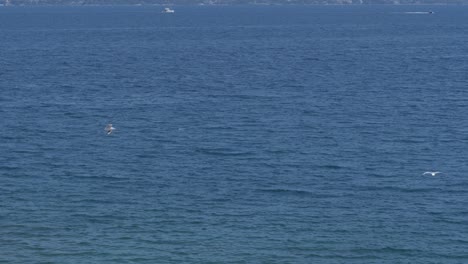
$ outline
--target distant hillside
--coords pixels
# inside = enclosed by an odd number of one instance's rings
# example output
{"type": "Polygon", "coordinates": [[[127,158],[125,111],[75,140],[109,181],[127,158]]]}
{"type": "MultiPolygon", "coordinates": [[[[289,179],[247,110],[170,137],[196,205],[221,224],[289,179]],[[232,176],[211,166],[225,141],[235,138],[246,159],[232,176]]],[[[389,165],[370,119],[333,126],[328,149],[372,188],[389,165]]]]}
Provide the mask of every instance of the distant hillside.
{"type": "Polygon", "coordinates": [[[289,4],[358,4],[459,4],[468,4],[468,0],[0,0],[3,5],[135,5],[139,4],[146,5],[197,5],[201,4],[208,5],[223,5],[252,4],[270,4],[274,5],[289,4]]]}

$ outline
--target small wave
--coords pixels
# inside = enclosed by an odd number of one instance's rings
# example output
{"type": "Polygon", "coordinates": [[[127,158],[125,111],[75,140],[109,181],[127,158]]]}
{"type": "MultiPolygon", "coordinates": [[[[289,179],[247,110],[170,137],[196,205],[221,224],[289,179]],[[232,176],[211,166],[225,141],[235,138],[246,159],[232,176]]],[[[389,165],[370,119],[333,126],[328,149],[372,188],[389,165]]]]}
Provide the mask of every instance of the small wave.
{"type": "Polygon", "coordinates": [[[252,152],[248,151],[237,151],[232,149],[226,148],[198,148],[196,151],[200,153],[208,155],[225,156],[244,156],[253,154],[252,152]]]}
{"type": "Polygon", "coordinates": [[[390,253],[394,254],[396,253],[400,255],[410,256],[417,255],[422,253],[422,251],[417,249],[411,249],[392,247],[383,247],[381,248],[361,248],[353,249],[352,252],[361,253],[366,253],[364,254],[371,253],[390,253]]]}
{"type": "Polygon", "coordinates": [[[0,170],[3,171],[9,171],[7,172],[11,171],[20,170],[21,168],[20,166],[10,165],[2,165],[4,166],[0,166],[0,170]]]}
{"type": "Polygon", "coordinates": [[[424,192],[430,192],[443,190],[440,188],[416,188],[418,187],[412,188],[407,187],[391,186],[378,187],[374,186],[362,186],[360,187],[361,191],[387,191],[391,192],[396,191],[407,193],[424,192]]]}
{"type": "Polygon", "coordinates": [[[308,196],[316,198],[329,198],[338,197],[337,195],[333,195],[315,192],[309,191],[307,190],[295,189],[277,188],[274,188],[270,189],[257,189],[257,191],[261,192],[274,194],[278,195],[293,196],[302,196],[300,197],[308,196]]]}
{"type": "Polygon", "coordinates": [[[468,240],[458,239],[448,239],[448,241],[458,244],[467,244],[468,246],[468,240]]]}
{"type": "Polygon", "coordinates": [[[279,188],[275,189],[257,189],[260,191],[264,192],[277,193],[294,194],[302,194],[300,195],[308,194],[312,194],[312,192],[303,190],[291,189],[286,189],[279,188]]]}
{"type": "Polygon", "coordinates": [[[232,126],[222,125],[208,125],[202,128],[213,130],[232,130],[236,128],[232,126]]]}
{"type": "Polygon", "coordinates": [[[77,175],[73,178],[80,179],[93,180],[100,181],[115,181],[119,182],[126,181],[129,179],[126,177],[107,176],[101,175],[77,175]]]}
{"type": "Polygon", "coordinates": [[[453,219],[446,217],[440,217],[437,219],[432,220],[437,223],[450,224],[458,225],[467,226],[468,224],[465,219],[453,219]]]}
{"type": "Polygon", "coordinates": [[[320,61],[320,58],[314,57],[305,57],[304,60],[307,61],[320,61]]]}
{"type": "Polygon", "coordinates": [[[328,164],[330,165],[322,165],[318,166],[318,168],[323,169],[328,169],[335,170],[346,169],[346,167],[338,165],[328,164]]]}

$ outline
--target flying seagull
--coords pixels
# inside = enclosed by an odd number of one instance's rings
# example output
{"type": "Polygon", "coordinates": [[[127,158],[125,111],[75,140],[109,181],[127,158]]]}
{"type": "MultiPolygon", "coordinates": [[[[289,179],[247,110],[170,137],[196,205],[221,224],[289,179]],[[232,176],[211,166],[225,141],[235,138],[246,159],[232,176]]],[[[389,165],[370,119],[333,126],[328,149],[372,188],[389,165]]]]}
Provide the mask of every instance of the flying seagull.
{"type": "Polygon", "coordinates": [[[109,135],[116,129],[111,125],[113,124],[108,124],[105,128],[106,133],[107,131],[107,135],[109,135]]]}
{"type": "Polygon", "coordinates": [[[427,171],[429,172],[424,172],[423,175],[430,174],[433,176],[435,176],[440,173],[442,173],[437,171],[433,172],[427,171]]]}

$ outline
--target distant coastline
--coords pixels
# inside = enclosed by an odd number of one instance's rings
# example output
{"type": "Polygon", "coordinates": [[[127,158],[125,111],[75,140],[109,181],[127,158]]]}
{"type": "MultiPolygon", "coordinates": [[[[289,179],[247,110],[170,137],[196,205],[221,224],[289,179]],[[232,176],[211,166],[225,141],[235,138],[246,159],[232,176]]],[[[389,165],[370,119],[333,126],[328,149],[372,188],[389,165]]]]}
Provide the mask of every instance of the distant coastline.
{"type": "Polygon", "coordinates": [[[26,6],[49,5],[70,5],[74,6],[99,5],[155,5],[159,6],[180,5],[468,5],[468,0],[0,0],[0,6],[26,6]]]}

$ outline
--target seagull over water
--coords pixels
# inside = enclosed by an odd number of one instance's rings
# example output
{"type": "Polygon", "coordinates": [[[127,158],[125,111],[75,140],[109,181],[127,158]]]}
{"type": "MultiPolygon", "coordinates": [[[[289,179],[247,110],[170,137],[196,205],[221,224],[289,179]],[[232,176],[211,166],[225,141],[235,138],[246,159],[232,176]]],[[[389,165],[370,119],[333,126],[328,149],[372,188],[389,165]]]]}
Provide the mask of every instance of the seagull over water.
{"type": "Polygon", "coordinates": [[[424,172],[423,175],[430,174],[433,176],[437,176],[435,175],[442,173],[437,171],[433,172],[429,171],[428,172],[424,172]]]}
{"type": "Polygon", "coordinates": [[[113,124],[108,124],[105,128],[106,133],[107,131],[107,135],[109,135],[116,129],[111,125],[113,124]]]}

